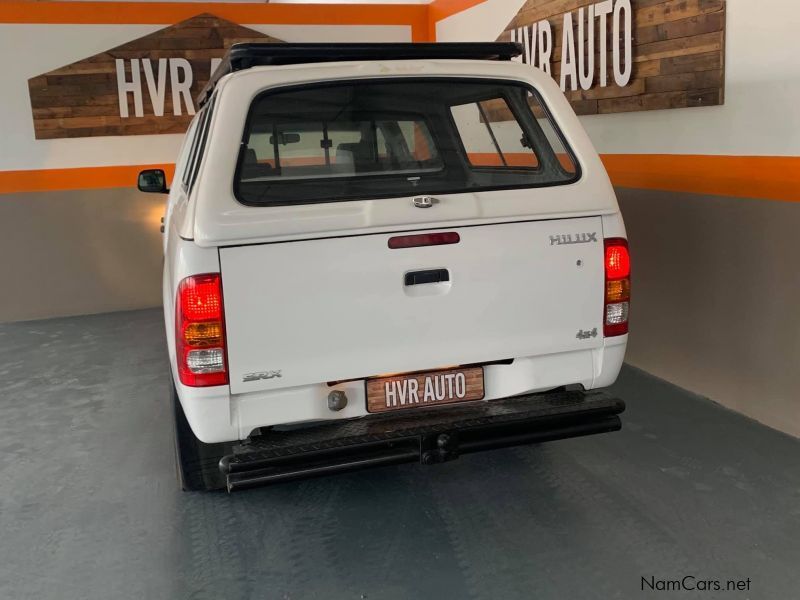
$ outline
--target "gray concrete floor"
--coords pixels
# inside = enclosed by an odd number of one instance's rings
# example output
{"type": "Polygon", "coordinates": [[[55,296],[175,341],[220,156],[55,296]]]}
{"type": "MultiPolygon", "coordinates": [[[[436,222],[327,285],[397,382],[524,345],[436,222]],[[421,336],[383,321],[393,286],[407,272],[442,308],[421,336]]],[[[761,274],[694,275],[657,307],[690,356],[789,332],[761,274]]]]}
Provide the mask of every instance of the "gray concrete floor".
{"type": "Polygon", "coordinates": [[[340,598],[371,599],[554,598],[559,600],[629,598],[797,598],[800,580],[800,442],[631,368],[625,369],[615,389],[628,403],[623,432],[474,455],[437,467],[403,465],[231,494],[181,494],[175,483],[162,325],[159,311],[136,312],[0,325],[0,599],[139,599],[340,598]],[[678,579],[686,575],[712,579],[751,579],[750,592],[704,593],[642,592],[641,578],[678,579]]]}

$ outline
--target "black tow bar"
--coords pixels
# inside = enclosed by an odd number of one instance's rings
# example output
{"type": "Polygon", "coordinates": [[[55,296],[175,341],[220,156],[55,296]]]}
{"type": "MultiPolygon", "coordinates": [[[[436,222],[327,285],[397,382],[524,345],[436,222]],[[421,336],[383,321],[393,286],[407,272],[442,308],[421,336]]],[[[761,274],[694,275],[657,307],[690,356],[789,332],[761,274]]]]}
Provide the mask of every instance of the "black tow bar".
{"type": "Polygon", "coordinates": [[[493,449],[614,431],[621,429],[620,413],[626,408],[623,401],[604,392],[560,391],[438,408],[410,409],[402,412],[327,423],[289,431],[267,431],[236,446],[233,453],[222,458],[220,468],[230,491],[296,479],[325,475],[365,468],[419,461],[427,466],[456,459],[461,455],[493,449]]]}

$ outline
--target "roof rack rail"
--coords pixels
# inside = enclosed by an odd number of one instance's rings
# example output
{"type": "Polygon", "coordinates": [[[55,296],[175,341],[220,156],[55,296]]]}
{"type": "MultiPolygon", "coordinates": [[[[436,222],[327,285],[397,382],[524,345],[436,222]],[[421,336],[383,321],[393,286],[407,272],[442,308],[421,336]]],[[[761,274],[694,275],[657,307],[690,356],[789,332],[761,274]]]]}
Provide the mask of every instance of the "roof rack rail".
{"type": "Polygon", "coordinates": [[[449,59],[490,60],[509,60],[522,54],[522,45],[511,42],[452,42],[448,43],[241,43],[232,45],[198,96],[198,105],[202,106],[211,95],[219,79],[230,73],[257,66],[280,65],[345,61],[376,60],[449,59]]]}

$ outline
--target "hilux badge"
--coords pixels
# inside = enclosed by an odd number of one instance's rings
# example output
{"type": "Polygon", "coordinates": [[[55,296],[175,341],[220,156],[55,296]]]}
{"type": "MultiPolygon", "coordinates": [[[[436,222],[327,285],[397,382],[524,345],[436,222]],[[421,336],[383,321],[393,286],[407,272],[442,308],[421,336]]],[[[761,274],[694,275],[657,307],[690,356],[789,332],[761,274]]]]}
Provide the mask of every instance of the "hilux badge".
{"type": "Polygon", "coordinates": [[[588,232],[586,233],[552,235],[549,237],[551,246],[554,245],[577,244],[584,243],[597,242],[597,232],[588,232]]]}

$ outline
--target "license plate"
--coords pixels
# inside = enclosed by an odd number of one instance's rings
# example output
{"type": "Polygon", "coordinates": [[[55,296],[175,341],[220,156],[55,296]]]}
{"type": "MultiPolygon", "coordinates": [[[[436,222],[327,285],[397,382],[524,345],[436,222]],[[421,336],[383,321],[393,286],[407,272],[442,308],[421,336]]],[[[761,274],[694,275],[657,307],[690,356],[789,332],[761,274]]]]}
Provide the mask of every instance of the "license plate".
{"type": "Polygon", "coordinates": [[[462,368],[423,373],[409,374],[370,379],[366,381],[367,411],[373,413],[476,400],[481,400],[484,396],[484,379],[482,367],[462,368]]]}

